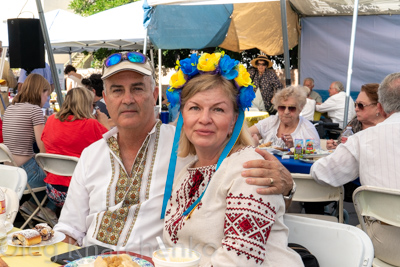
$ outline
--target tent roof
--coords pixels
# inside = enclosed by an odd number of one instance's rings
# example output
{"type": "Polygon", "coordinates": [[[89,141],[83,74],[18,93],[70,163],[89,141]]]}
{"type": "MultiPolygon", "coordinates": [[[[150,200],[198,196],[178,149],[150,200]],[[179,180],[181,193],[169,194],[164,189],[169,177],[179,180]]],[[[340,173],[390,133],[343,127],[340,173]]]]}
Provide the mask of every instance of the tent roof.
{"type": "MultiPolygon", "coordinates": [[[[298,13],[304,16],[325,16],[330,15],[334,16],[341,15],[352,15],[353,12],[354,0],[288,0],[298,13]]],[[[359,15],[367,15],[400,14],[400,4],[399,0],[359,0],[359,15]]],[[[151,6],[159,5],[172,4],[198,5],[211,4],[243,3],[250,2],[257,2],[278,1],[280,0],[206,0],[148,0],[148,4],[151,6]]]]}
{"type": "MultiPolygon", "coordinates": [[[[352,15],[353,13],[354,0],[290,0],[290,2],[295,9],[302,15],[307,16],[325,16],[329,15],[333,16],[342,15],[352,15]]],[[[359,15],[367,15],[400,14],[400,1],[396,0],[359,0],[359,6],[358,11],[359,15]]]]}

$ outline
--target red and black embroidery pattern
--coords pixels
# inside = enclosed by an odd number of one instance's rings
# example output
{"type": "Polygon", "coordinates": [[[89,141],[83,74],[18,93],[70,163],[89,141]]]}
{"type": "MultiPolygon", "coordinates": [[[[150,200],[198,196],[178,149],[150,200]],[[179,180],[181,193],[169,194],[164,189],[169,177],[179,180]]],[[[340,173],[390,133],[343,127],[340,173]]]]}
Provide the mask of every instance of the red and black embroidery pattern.
{"type": "MultiPolygon", "coordinates": [[[[173,193],[171,197],[171,203],[170,207],[167,207],[166,214],[165,228],[170,236],[172,241],[176,244],[178,241],[178,232],[182,229],[185,224],[185,219],[183,216],[183,214],[187,208],[195,202],[203,192],[215,171],[216,165],[212,165],[204,167],[196,168],[189,168],[188,171],[187,176],[182,183],[180,187],[175,194],[173,193]],[[171,214],[172,210],[171,209],[172,203],[177,203],[177,208],[174,212],[174,214],[171,214]]],[[[200,209],[202,205],[201,200],[196,209],[200,209]]]]}
{"type": "Polygon", "coordinates": [[[263,263],[266,253],[265,246],[273,224],[275,220],[276,212],[275,208],[268,203],[263,202],[261,198],[257,199],[252,195],[246,196],[242,194],[236,196],[231,193],[226,197],[227,203],[224,226],[224,231],[225,237],[221,244],[229,251],[235,251],[238,256],[244,255],[249,260],[253,260],[257,263],[263,263]]]}

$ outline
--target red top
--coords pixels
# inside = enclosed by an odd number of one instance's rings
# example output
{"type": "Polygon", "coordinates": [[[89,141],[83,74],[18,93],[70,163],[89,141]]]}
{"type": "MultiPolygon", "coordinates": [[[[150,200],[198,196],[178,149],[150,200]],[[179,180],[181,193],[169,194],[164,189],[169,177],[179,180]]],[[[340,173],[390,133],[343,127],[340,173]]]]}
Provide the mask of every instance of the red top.
{"type": "MultiPolygon", "coordinates": [[[[72,121],[67,121],[61,122],[52,115],[47,120],[41,138],[44,144],[47,153],[48,153],[79,157],[84,149],[94,142],[102,138],[103,134],[108,131],[104,126],[94,119],[85,119],[72,121]]],[[[55,185],[69,186],[71,178],[72,177],[60,176],[49,173],[48,174],[44,181],[47,183],[55,185]]],[[[72,114],[68,119],[69,120],[73,118],[72,114]]]]}

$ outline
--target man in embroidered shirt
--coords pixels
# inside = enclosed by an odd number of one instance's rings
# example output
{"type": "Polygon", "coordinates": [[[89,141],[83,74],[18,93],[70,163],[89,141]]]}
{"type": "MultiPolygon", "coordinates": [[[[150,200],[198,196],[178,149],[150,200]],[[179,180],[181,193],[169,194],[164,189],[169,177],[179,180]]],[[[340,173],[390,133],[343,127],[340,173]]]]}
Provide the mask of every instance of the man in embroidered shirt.
{"type": "MultiPolygon", "coordinates": [[[[379,111],[386,119],[382,122],[373,127],[363,130],[348,138],[345,144],[340,144],[332,154],[315,162],[311,169],[311,175],[317,182],[331,185],[336,187],[343,185],[360,177],[361,184],[379,187],[390,188],[400,190],[400,178],[399,180],[400,166],[397,161],[400,157],[399,142],[400,122],[400,73],[394,73],[389,75],[383,80],[378,89],[379,103],[377,104],[379,111]]],[[[380,222],[375,221],[367,224],[369,233],[374,245],[375,252],[375,256],[395,266],[400,266],[400,256],[397,244],[400,237],[400,228],[392,226],[380,224],[380,222]]]]}
{"type": "MultiPolygon", "coordinates": [[[[329,98],[323,103],[317,103],[316,107],[316,111],[323,113],[326,112],[331,120],[335,123],[339,123],[339,128],[344,128],[346,125],[343,124],[345,105],[346,95],[344,91],[344,87],[342,83],[338,81],[334,81],[330,86],[329,90],[329,98]]],[[[350,121],[356,115],[355,111],[354,102],[350,96],[349,100],[348,113],[348,120],[350,121]]]]}
{"type": "MultiPolygon", "coordinates": [[[[54,229],[65,233],[67,237],[65,241],[85,246],[95,244],[106,246],[116,250],[134,251],[148,256],[158,247],[155,237],[162,234],[163,222],[160,218],[165,185],[175,129],[172,125],[163,124],[155,118],[153,109],[159,93],[153,78],[153,68],[146,58],[144,63],[131,63],[126,54],[122,52],[120,61],[113,61],[113,55],[108,58],[103,68],[103,77],[105,89],[103,93],[109,114],[116,127],[105,134],[102,139],[96,142],[84,150],[72,178],[67,198],[58,223],[54,229]]],[[[272,177],[280,185],[275,188],[257,188],[258,193],[288,193],[292,187],[290,174],[273,156],[265,155],[272,160],[252,162],[246,167],[264,166],[264,170],[258,169],[247,170],[245,176],[254,176],[272,177]]],[[[257,179],[251,178],[249,183],[261,185],[270,185],[271,178],[257,179]]],[[[178,173],[191,159],[178,159],[176,169],[178,173]]]]}

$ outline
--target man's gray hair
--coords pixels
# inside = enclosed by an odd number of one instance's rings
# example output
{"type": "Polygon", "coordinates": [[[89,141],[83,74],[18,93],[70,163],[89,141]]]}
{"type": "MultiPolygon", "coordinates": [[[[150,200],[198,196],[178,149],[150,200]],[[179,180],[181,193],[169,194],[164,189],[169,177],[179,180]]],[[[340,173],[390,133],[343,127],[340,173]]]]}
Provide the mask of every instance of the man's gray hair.
{"type": "MultiPolygon", "coordinates": [[[[150,79],[150,86],[153,93],[156,85],[155,80],[153,75],[149,75],[151,76],[144,76],[149,78],[146,79],[150,79]]],[[[103,89],[105,96],[107,93],[106,82],[104,82],[108,79],[106,78],[104,81],[103,85],[104,91],[103,89]]]]}
{"type": "Polygon", "coordinates": [[[304,79],[303,83],[304,85],[304,82],[309,81],[311,81],[313,87],[314,85],[314,79],[310,77],[308,77],[304,79]]]}
{"type": "Polygon", "coordinates": [[[400,73],[392,73],[385,77],[381,83],[378,89],[378,96],[379,102],[382,106],[385,113],[390,114],[396,112],[400,112],[400,73]]]}
{"type": "Polygon", "coordinates": [[[334,89],[335,88],[336,88],[338,92],[344,91],[345,89],[343,84],[339,81],[337,81],[333,82],[334,89]]]}

